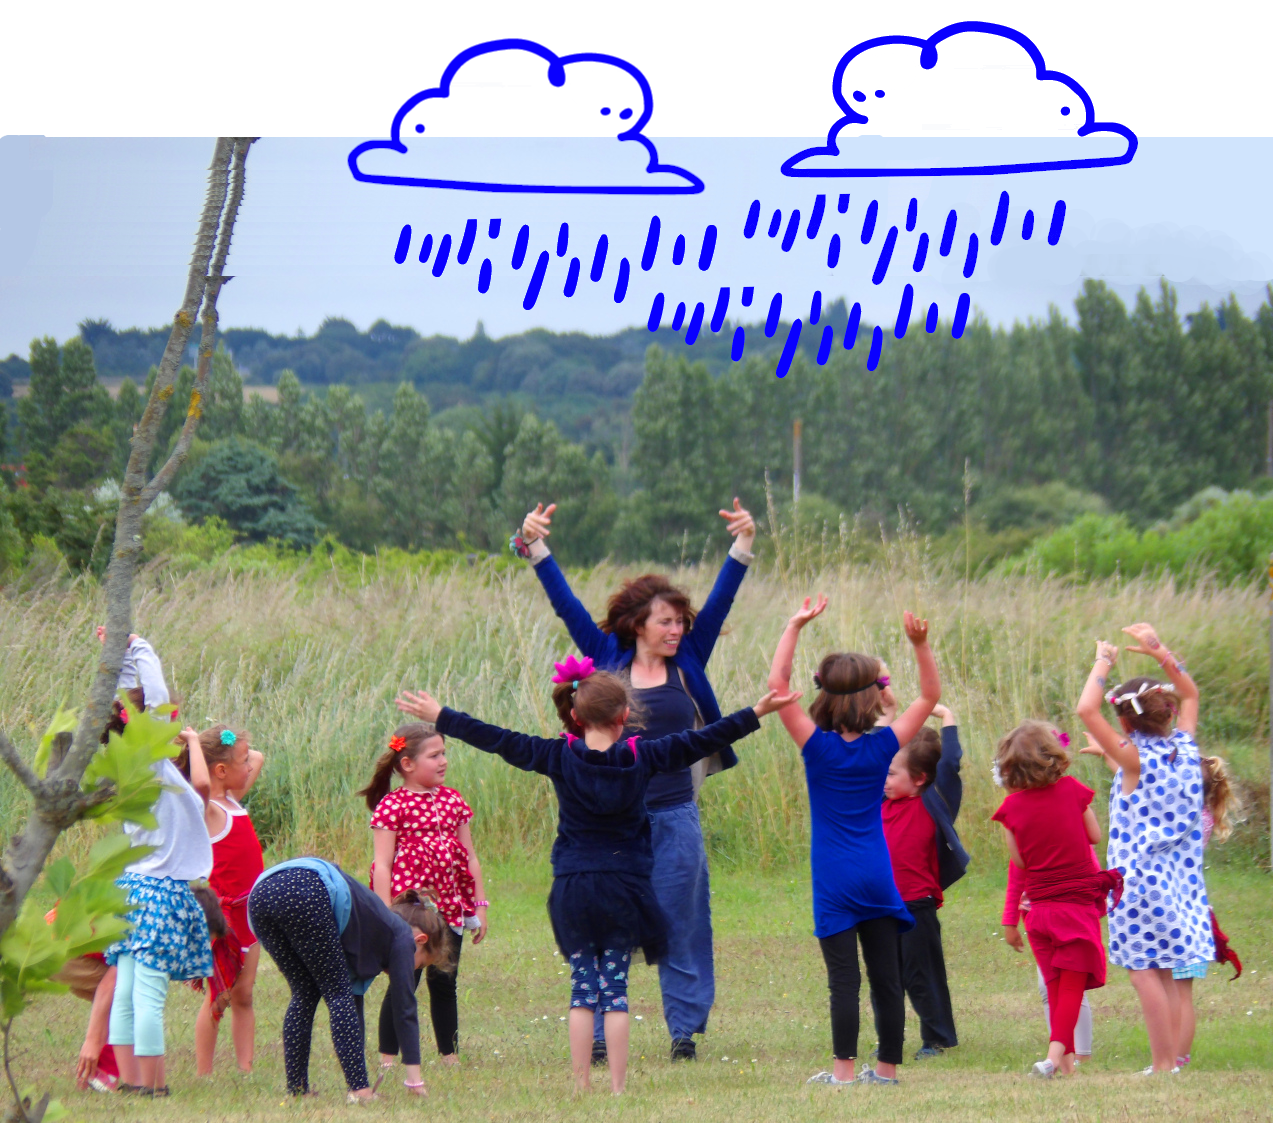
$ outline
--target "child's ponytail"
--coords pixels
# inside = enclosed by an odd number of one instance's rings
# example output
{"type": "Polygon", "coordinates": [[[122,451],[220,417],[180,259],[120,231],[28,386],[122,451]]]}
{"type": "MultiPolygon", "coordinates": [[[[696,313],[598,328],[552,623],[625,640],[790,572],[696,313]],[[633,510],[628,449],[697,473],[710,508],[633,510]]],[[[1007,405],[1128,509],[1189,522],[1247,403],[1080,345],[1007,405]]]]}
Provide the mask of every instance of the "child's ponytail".
{"type": "Polygon", "coordinates": [[[389,748],[377,759],[371,780],[366,787],[355,794],[364,797],[369,810],[374,812],[378,804],[389,793],[394,773],[402,774],[400,760],[405,757],[414,760],[424,749],[430,739],[443,739],[433,723],[411,722],[397,728],[389,740],[389,748]]]}
{"type": "Polygon", "coordinates": [[[1200,760],[1203,779],[1203,800],[1213,818],[1213,838],[1219,843],[1225,841],[1232,833],[1236,822],[1242,819],[1242,803],[1233,785],[1225,760],[1217,756],[1202,756],[1200,760]]]}
{"type": "Polygon", "coordinates": [[[371,780],[365,788],[356,794],[364,797],[369,810],[374,811],[379,803],[389,793],[392,778],[397,769],[397,762],[400,752],[391,749],[382,753],[376,762],[371,780]]]}

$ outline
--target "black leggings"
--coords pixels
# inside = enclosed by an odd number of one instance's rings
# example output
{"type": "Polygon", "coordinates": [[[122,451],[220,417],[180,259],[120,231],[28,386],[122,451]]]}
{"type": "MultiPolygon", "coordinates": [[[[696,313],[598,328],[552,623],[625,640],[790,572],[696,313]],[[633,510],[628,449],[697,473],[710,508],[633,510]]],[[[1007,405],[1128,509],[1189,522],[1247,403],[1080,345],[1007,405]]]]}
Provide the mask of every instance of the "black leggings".
{"type": "Polygon", "coordinates": [[[896,1064],[901,1062],[904,1032],[904,1004],[898,953],[898,922],[893,916],[866,920],[855,927],[819,940],[827,969],[830,1002],[834,1059],[851,1060],[857,1057],[861,979],[858,961],[858,947],[861,942],[876,1019],[879,1062],[896,1064]]]}
{"type": "MultiPolygon", "coordinates": [[[[454,952],[454,967],[451,973],[443,973],[430,965],[424,973],[430,998],[430,1011],[438,1051],[442,1056],[458,1052],[457,972],[463,937],[447,927],[444,938],[454,952]]],[[[379,1052],[387,1056],[397,1056],[400,1050],[388,991],[382,1003],[379,1018],[379,1052]]],[[[414,978],[415,986],[419,986],[422,970],[417,968],[414,978]]]]}
{"type": "Polygon", "coordinates": [[[249,899],[254,930],[263,948],[275,961],[291,989],[291,998],[283,1020],[283,1043],[287,1087],[291,1094],[305,1093],[309,1090],[308,1072],[313,1024],[320,997],[328,1007],[333,1045],[350,1090],[364,1089],[369,1085],[364,1054],[365,1039],[362,998],[351,992],[349,970],[330,896],[320,875],[305,868],[285,868],[256,885],[249,899]]]}

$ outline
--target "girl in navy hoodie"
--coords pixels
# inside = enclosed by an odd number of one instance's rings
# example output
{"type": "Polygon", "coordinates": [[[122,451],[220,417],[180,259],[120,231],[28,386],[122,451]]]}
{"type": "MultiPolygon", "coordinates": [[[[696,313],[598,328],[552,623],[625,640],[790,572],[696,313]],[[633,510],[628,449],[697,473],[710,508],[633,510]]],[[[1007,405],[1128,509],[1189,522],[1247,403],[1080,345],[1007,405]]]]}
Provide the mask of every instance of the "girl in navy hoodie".
{"type": "Polygon", "coordinates": [[[555,879],[547,903],[556,942],[571,966],[572,989],[569,1030],[573,1070],[579,1089],[588,1089],[595,1010],[603,1011],[612,1092],[621,1093],[625,1084],[628,1048],[627,977],[633,949],[642,947],[648,963],[658,962],[668,947],[668,922],[650,886],[653,857],[645,793],[654,774],[687,767],[759,729],[759,717],[792,703],[799,695],[768,692],[758,703],[702,728],[655,739],[622,736],[633,714],[629,686],[614,675],[594,670],[591,658],[556,664],[554,703],[567,731],[558,739],[544,739],[491,726],[439,704],[425,692],[406,693],[397,700],[400,710],[435,724],[439,733],[499,755],[515,767],[551,778],[559,803],[558,831],[551,855],[555,879]]]}

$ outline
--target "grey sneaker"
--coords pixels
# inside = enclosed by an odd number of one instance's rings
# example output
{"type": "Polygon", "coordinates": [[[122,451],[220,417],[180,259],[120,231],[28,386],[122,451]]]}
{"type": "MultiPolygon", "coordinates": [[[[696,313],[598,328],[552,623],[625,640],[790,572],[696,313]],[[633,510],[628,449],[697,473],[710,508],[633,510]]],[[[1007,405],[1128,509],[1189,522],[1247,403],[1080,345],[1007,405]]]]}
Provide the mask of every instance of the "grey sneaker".
{"type": "Polygon", "coordinates": [[[1043,1079],[1053,1079],[1055,1072],[1055,1067],[1053,1063],[1047,1059],[1036,1062],[1033,1065],[1030,1072],[1032,1077],[1043,1079]]]}
{"type": "Polygon", "coordinates": [[[833,1086],[846,1086],[854,1084],[854,1080],[844,1081],[835,1078],[831,1071],[823,1070],[807,1079],[807,1084],[823,1084],[833,1086]]]}
{"type": "Polygon", "coordinates": [[[877,1073],[876,1069],[868,1067],[862,1070],[855,1081],[862,1084],[899,1085],[898,1079],[885,1077],[877,1073]]]}

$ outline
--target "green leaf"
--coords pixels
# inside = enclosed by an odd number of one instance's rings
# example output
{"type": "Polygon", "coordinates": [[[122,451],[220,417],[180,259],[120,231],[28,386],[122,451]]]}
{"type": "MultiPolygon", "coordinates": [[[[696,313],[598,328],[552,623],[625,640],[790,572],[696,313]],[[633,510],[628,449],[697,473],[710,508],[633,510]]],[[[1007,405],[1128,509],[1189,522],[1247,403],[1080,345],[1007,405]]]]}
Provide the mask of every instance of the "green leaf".
{"type": "Polygon", "coordinates": [[[77,723],[76,712],[59,708],[39,743],[34,760],[34,769],[39,776],[43,777],[47,769],[52,742],[58,734],[75,731],[77,723]]]}
{"type": "Polygon", "coordinates": [[[60,899],[66,893],[75,877],[75,868],[69,859],[63,857],[46,867],[44,874],[46,882],[55,897],[60,899]]]}

